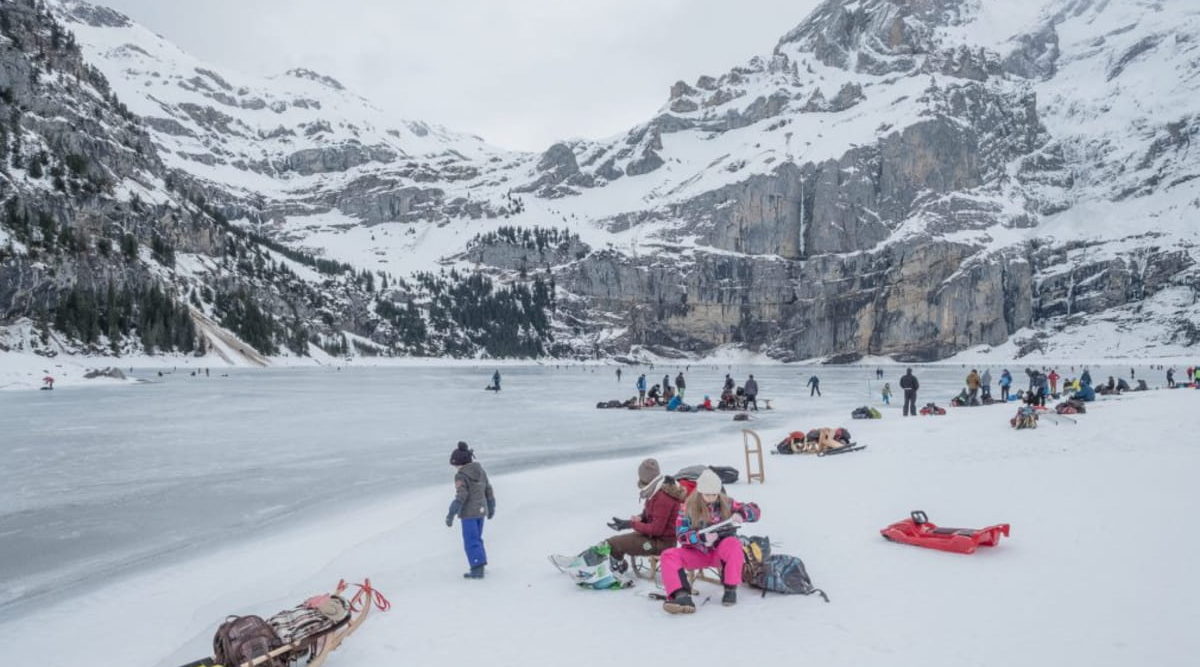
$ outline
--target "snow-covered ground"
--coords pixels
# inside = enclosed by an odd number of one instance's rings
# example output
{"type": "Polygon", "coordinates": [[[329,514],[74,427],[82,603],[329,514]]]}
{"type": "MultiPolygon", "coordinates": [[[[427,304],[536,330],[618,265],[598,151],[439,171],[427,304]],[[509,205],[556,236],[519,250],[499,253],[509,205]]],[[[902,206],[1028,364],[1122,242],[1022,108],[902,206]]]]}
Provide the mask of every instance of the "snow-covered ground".
{"type": "MultiPolygon", "coordinates": [[[[1037,431],[1011,431],[1007,406],[954,409],[945,417],[902,419],[893,403],[879,422],[850,422],[847,407],[868,402],[868,368],[820,368],[826,397],[809,399],[801,386],[811,367],[733,368],[739,380],[752,371],[780,409],[749,424],[770,444],[792,429],[844,425],[869,449],[838,458],[767,457],[766,485],[733,485],[732,495],[761,504],[765,518],[746,532],[771,536],[779,552],[800,555],[833,602],[744,592],[737,608],[706,603],[693,618],[669,617],[644,597],[648,584],[622,592],[577,591],[544,560],[548,553],[572,553],[608,535],[607,517],[636,512],[635,467],[643,455],[656,455],[667,471],[698,462],[742,466],[740,426],[725,416],[594,410],[594,401],[628,395],[631,373],[618,385],[609,368],[511,369],[501,396],[479,393],[480,378],[466,370],[347,369],[339,386],[294,370],[233,373],[221,382],[171,376],[161,385],[56,394],[51,398],[86,397],[62,410],[38,408],[46,393],[6,394],[2,448],[6,464],[2,507],[27,517],[57,503],[62,523],[46,525],[70,545],[72,515],[108,510],[92,529],[137,532],[144,508],[174,494],[192,502],[174,529],[187,537],[215,497],[265,485],[261,498],[242,497],[247,515],[313,492],[347,499],[306,522],[262,523],[262,539],[192,539],[172,560],[117,578],[98,576],[4,611],[0,637],[11,663],[62,666],[97,664],[172,667],[208,653],[212,631],[227,613],[272,613],[346,578],[370,577],[395,606],[367,623],[328,665],[448,665],[481,659],[489,665],[606,664],[636,656],[763,664],[789,659],[818,664],[890,665],[1185,665],[1199,651],[1200,585],[1190,564],[1200,538],[1186,528],[1200,507],[1193,479],[1200,455],[1194,446],[1200,391],[1162,390],[1098,400],[1077,424],[1044,422],[1037,431]],[[486,530],[491,563],[486,581],[466,582],[458,532],[442,525],[452,470],[443,463],[458,438],[471,440],[497,486],[498,513],[486,530]],[[945,526],[1011,522],[1013,535],[995,548],[965,557],[886,543],[877,530],[919,508],[945,526]],[[104,434],[103,412],[118,417],[134,409],[120,398],[135,394],[145,423],[123,435],[104,434]],[[402,400],[393,415],[377,415],[381,405],[423,389],[427,401],[412,407],[425,419],[411,419],[402,400]],[[73,471],[92,475],[92,484],[66,483],[73,471]],[[299,436],[321,421],[338,429],[299,436]],[[398,385],[415,391],[375,400],[398,385]],[[392,476],[386,495],[377,485],[392,476]],[[158,484],[160,495],[139,493],[158,484]]],[[[960,381],[960,368],[922,368],[922,400],[944,403],[960,381]]],[[[718,384],[726,368],[693,368],[691,395],[718,384]]],[[[0,549],[9,550],[23,538],[11,529],[0,531],[0,549]]],[[[884,368],[894,388],[898,367],[884,368]]],[[[652,378],[678,369],[658,366],[652,378]]]]}

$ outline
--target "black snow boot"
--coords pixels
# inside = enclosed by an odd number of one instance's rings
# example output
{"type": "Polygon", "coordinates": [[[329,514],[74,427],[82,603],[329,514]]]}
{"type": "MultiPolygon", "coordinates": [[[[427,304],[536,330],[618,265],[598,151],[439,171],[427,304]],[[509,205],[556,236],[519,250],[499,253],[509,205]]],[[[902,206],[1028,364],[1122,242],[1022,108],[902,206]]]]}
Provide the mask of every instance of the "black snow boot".
{"type": "Polygon", "coordinates": [[[681,588],[673,593],[664,603],[663,607],[666,612],[672,614],[690,614],[695,612],[695,605],[691,597],[686,588],[681,588]]]}
{"type": "Polygon", "coordinates": [[[463,574],[463,577],[467,579],[483,579],[485,575],[484,574],[484,565],[470,567],[470,571],[463,574]]]}
{"type": "Polygon", "coordinates": [[[724,593],[722,599],[722,604],[725,606],[734,606],[737,602],[737,587],[735,586],[726,585],[724,588],[724,593]]]}

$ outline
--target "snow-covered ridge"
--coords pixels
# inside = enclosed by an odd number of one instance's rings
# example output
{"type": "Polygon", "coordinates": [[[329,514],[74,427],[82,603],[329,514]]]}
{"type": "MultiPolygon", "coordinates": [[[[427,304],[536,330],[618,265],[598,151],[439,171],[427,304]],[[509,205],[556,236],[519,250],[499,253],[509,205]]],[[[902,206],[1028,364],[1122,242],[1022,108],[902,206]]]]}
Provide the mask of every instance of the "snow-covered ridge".
{"type": "MultiPolygon", "coordinates": [[[[1200,199],[1200,161],[1190,143],[1200,126],[1197,10],[1181,2],[1061,0],[1004,4],[990,0],[828,0],[769,51],[718,75],[675,84],[657,116],[613,138],[557,142],[540,155],[499,151],[481,140],[417,122],[396,122],[337,83],[307,69],[263,81],[216,71],[135,24],[66,0],[61,9],[98,65],[120,84],[117,91],[147,121],[169,164],[226,189],[243,223],[334,259],[398,274],[449,266],[488,270],[507,280],[515,273],[466,261],[468,240],[499,225],[566,228],[595,252],[554,267],[565,301],[584,309],[571,317],[594,328],[595,341],[652,345],[659,337],[688,348],[787,334],[797,338],[776,346],[808,358],[831,344],[861,348],[893,334],[913,340],[945,335],[918,325],[922,318],[968,329],[945,343],[951,349],[1001,341],[1016,331],[1053,324],[1080,327],[1079,314],[1122,308],[1166,287],[1187,285],[1200,244],[1191,214],[1200,199]],[[914,256],[927,267],[952,266],[919,276],[923,293],[889,306],[904,312],[925,301],[936,305],[890,335],[865,330],[888,326],[865,309],[856,311],[858,336],[811,333],[808,324],[826,310],[780,315],[777,304],[821,303],[828,298],[880,303],[891,281],[850,283],[847,275],[902,272],[895,258],[914,256]],[[756,305],[762,326],[744,333],[742,316],[724,307],[726,274],[759,277],[732,287],[756,305]],[[649,302],[686,304],[654,315],[650,332],[616,324],[649,302]],[[1002,281],[1003,293],[979,294],[1002,281]]],[[[1163,318],[1187,317],[1187,306],[1163,318]]],[[[1170,324],[1160,343],[1177,336],[1170,324]]]]}
{"type": "Polygon", "coordinates": [[[87,57],[108,76],[120,98],[150,126],[168,164],[228,189],[271,197],[291,188],[311,188],[321,183],[321,175],[415,160],[485,161],[500,152],[476,137],[455,133],[430,123],[400,120],[351,93],[333,78],[305,69],[295,69],[276,77],[260,78],[219,70],[189,55],[164,38],[110,10],[78,0],[61,0],[55,7],[58,16],[76,33],[87,57]]]}

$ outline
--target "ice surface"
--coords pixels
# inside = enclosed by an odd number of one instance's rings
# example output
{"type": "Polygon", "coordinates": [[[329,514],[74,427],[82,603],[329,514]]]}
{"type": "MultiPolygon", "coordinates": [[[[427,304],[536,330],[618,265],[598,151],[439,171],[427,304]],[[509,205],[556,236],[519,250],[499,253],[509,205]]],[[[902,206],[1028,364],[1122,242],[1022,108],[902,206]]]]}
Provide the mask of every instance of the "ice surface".
{"type": "MultiPolygon", "coordinates": [[[[503,367],[502,393],[483,392],[493,368],[370,368],[219,371],[211,376],[138,371],[155,382],[133,386],[6,393],[0,419],[0,457],[0,620],[13,611],[13,604],[83,583],[94,585],[147,566],[272,533],[293,522],[322,520],[326,514],[416,487],[449,484],[448,453],[459,439],[469,441],[494,474],[600,458],[656,452],[718,436],[735,437],[741,427],[723,413],[674,415],[659,411],[595,410],[596,401],[631,397],[637,373],[627,367],[619,384],[613,367],[503,367]]],[[[804,413],[818,409],[844,415],[860,404],[879,405],[882,383],[865,367],[697,366],[687,372],[690,402],[717,395],[726,371],[742,383],[751,372],[779,411],[761,416],[768,425],[790,414],[789,428],[813,428],[804,413]],[[812,373],[822,377],[823,398],[810,398],[805,383],[812,373]]],[[[918,368],[924,386],[919,399],[947,404],[968,369],[945,365],[918,368]]],[[[683,366],[661,365],[646,371],[650,385],[677,374],[683,366]]],[[[886,378],[897,395],[900,367],[888,365],[886,378]]],[[[1098,380],[1110,374],[1129,375],[1127,367],[1092,370],[1098,380]]],[[[1154,384],[1162,384],[1161,373],[1141,370],[1154,384]]],[[[1020,365],[1011,368],[1021,383],[1020,365]]]]}
{"type": "MultiPolygon", "coordinates": [[[[833,458],[767,456],[767,485],[729,487],[735,498],[759,502],[765,516],[746,532],[770,536],[780,552],[800,555],[833,602],[744,592],[733,610],[710,602],[689,620],[670,617],[642,597],[649,583],[621,593],[577,591],[544,560],[548,553],[573,553],[607,535],[606,518],[636,512],[633,476],[639,458],[651,451],[667,471],[698,462],[741,466],[740,426],[727,416],[594,410],[594,401],[628,394],[632,374],[618,386],[609,368],[509,368],[501,396],[482,393],[490,368],[247,373],[220,380],[173,376],[152,387],[4,394],[4,433],[22,435],[0,455],[23,462],[20,475],[4,468],[4,508],[17,496],[34,513],[56,508],[66,520],[99,497],[110,504],[105,520],[139,526],[161,493],[139,504],[86,479],[104,479],[134,498],[158,476],[183,476],[176,488],[192,491],[226,471],[238,482],[262,481],[265,491],[232,483],[192,493],[179,531],[224,523],[270,524],[261,511],[285,516],[316,491],[305,486],[314,480],[352,499],[309,522],[274,523],[254,540],[196,541],[182,557],[93,587],[65,585],[0,621],[0,640],[11,663],[63,667],[92,664],[174,667],[207,653],[214,628],[226,614],[270,614],[346,578],[371,577],[396,605],[367,624],[329,665],[462,665],[464,652],[490,665],[611,664],[614,649],[637,655],[670,653],[688,661],[865,665],[1184,665],[1196,654],[1200,591],[1191,561],[1200,541],[1186,527],[1200,509],[1194,486],[1197,390],[1156,391],[1097,400],[1078,420],[1017,433],[1008,427],[1011,406],[952,409],[946,417],[901,419],[894,405],[879,422],[851,422],[846,413],[878,388],[870,368],[818,368],[826,396],[809,399],[803,387],[812,367],[735,367],[739,380],[751,371],[781,409],[750,423],[768,445],[796,428],[847,425],[867,451],[833,458]],[[448,448],[460,436],[474,442],[496,485],[500,509],[485,531],[491,564],[485,582],[465,582],[459,533],[441,524],[449,496],[448,448]],[[878,529],[921,508],[940,524],[972,526],[1011,521],[1013,537],[968,557],[885,543],[878,529]],[[67,467],[73,484],[28,461],[35,446],[45,462],[91,448],[91,466],[67,467]],[[88,439],[135,417],[141,426],[119,438],[120,455],[105,458],[88,439]],[[211,496],[226,494],[247,501],[242,513],[216,521],[204,515],[211,496]],[[339,446],[324,454],[327,437],[339,446]]],[[[926,400],[946,403],[967,369],[945,366],[918,368],[926,400]]],[[[692,367],[692,392],[718,385],[725,369],[692,367]]],[[[1139,366],[1136,372],[1158,386],[1162,375],[1139,366]]],[[[1092,368],[1098,380],[1129,368],[1092,368]]],[[[24,538],[9,533],[0,542],[6,550],[24,538]]],[[[886,366],[893,387],[900,368],[886,366]]]]}

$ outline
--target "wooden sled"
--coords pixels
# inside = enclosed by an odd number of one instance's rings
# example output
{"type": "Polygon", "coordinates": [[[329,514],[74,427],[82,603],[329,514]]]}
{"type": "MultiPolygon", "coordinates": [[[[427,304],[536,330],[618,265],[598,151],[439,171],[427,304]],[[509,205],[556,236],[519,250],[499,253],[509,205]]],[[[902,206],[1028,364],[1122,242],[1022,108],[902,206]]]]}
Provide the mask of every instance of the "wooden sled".
{"type": "MultiPolygon", "coordinates": [[[[225,665],[215,662],[214,658],[209,657],[186,664],[180,667],[257,667],[273,660],[278,660],[290,665],[303,661],[307,667],[321,667],[336,649],[365,622],[373,606],[385,612],[390,608],[390,604],[382,594],[371,586],[370,579],[356,585],[358,590],[349,602],[350,612],[348,617],[330,629],[281,646],[263,655],[236,665],[225,665]]],[[[340,581],[333,595],[339,595],[349,587],[345,582],[340,581]]]]}

